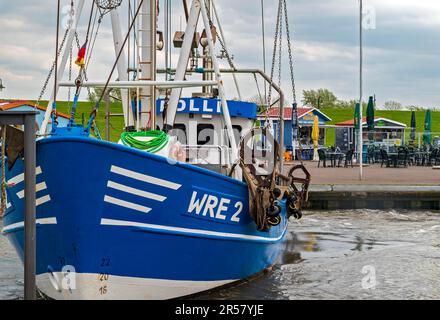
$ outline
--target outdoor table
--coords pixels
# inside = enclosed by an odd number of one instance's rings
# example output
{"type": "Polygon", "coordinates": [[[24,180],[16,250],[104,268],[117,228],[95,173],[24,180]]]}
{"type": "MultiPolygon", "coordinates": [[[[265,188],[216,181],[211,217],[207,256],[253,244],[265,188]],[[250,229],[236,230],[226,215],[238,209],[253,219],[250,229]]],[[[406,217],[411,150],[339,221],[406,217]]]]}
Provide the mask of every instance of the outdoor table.
{"type": "Polygon", "coordinates": [[[331,165],[332,167],[336,167],[336,161],[345,154],[341,152],[326,152],[326,154],[330,157],[331,165]]]}

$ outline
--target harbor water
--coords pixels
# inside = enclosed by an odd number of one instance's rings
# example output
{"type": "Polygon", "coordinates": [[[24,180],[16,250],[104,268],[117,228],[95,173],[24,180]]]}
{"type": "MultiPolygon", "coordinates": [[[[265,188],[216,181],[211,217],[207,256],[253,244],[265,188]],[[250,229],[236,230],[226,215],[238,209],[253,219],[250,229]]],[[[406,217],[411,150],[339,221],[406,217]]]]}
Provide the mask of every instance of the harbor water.
{"type": "MultiPolygon", "coordinates": [[[[287,238],[285,252],[271,272],[264,273],[255,279],[207,293],[200,294],[194,299],[380,299],[440,299],[440,212],[353,210],[347,211],[317,212],[306,212],[302,220],[291,222],[287,238]]],[[[5,237],[0,236],[0,299],[21,299],[23,295],[23,269],[19,259],[5,237]]]]}

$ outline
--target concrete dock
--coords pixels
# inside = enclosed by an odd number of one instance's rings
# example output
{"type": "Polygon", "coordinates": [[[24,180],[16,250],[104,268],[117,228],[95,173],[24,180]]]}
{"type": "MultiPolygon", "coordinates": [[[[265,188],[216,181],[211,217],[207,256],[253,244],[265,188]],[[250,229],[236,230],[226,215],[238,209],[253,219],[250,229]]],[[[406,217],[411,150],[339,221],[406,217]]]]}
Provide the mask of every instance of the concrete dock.
{"type": "MultiPolygon", "coordinates": [[[[375,164],[363,168],[363,181],[359,180],[359,167],[347,168],[317,167],[317,162],[303,162],[312,175],[308,207],[310,209],[323,209],[327,210],[348,209],[419,209],[440,210],[440,171],[429,167],[410,166],[406,168],[388,168],[375,164]]],[[[295,163],[286,163],[287,168],[295,163]]]]}

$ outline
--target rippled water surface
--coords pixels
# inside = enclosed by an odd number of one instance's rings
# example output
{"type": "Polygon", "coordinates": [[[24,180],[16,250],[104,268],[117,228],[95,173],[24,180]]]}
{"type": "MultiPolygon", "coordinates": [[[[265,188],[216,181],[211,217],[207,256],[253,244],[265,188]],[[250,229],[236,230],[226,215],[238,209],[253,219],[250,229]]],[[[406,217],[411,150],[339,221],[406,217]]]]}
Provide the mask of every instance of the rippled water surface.
{"type": "MultiPolygon", "coordinates": [[[[284,254],[272,271],[253,280],[198,296],[202,299],[440,299],[440,212],[416,212],[357,210],[356,211],[308,212],[300,222],[291,222],[284,254]]],[[[0,299],[16,299],[21,297],[23,288],[22,268],[18,258],[5,238],[0,236],[0,299]]]]}

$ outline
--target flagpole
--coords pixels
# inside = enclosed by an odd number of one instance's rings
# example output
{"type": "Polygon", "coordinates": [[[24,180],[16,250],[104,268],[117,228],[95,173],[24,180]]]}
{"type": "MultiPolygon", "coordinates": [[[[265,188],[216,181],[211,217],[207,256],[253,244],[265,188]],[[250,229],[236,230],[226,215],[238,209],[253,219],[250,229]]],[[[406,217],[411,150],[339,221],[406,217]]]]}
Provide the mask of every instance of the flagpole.
{"type": "Polygon", "coordinates": [[[359,180],[363,180],[363,130],[362,125],[363,121],[363,108],[362,104],[363,94],[363,45],[362,22],[363,0],[359,0],[359,36],[360,48],[359,52],[360,56],[359,71],[360,71],[359,76],[359,95],[360,93],[359,102],[360,121],[359,128],[359,139],[358,143],[359,155],[359,180]]]}

